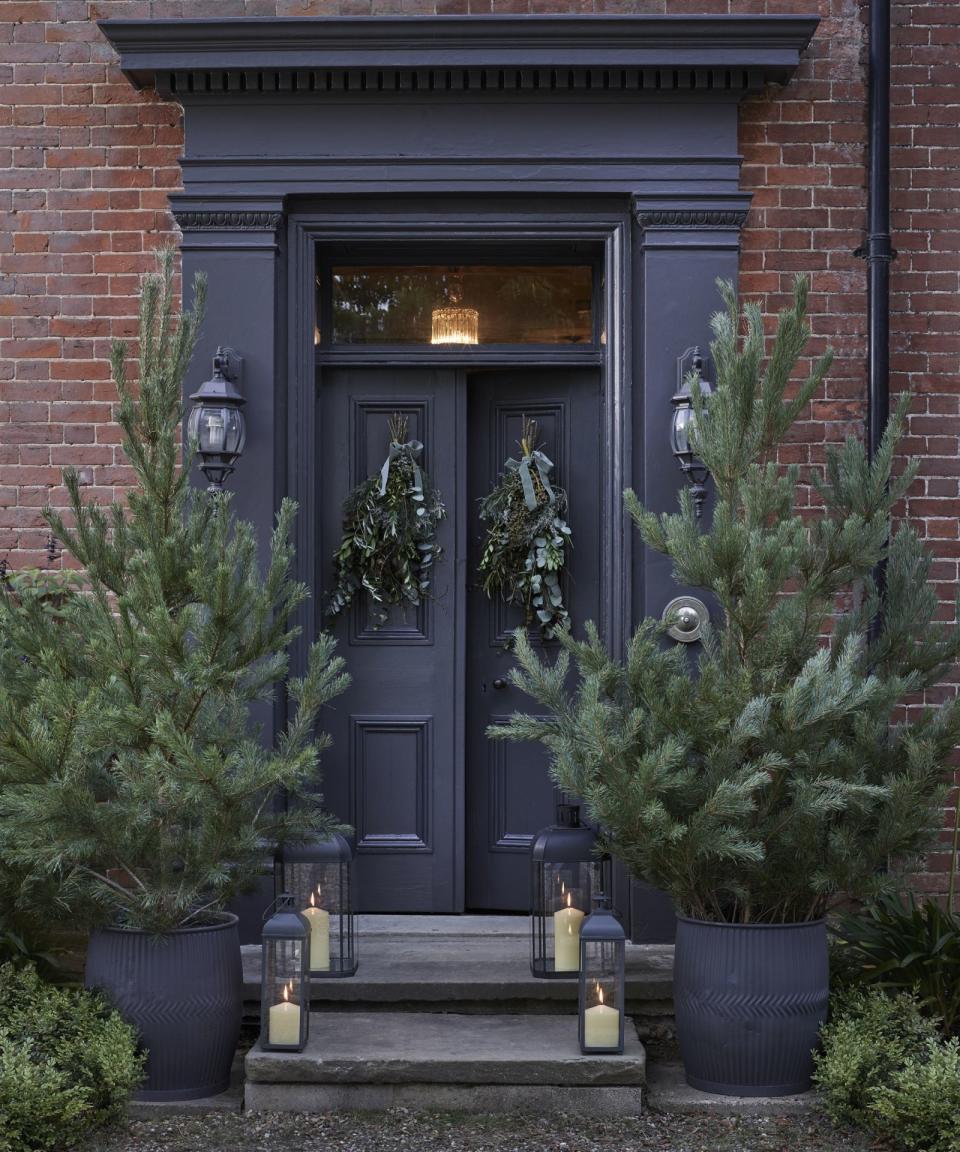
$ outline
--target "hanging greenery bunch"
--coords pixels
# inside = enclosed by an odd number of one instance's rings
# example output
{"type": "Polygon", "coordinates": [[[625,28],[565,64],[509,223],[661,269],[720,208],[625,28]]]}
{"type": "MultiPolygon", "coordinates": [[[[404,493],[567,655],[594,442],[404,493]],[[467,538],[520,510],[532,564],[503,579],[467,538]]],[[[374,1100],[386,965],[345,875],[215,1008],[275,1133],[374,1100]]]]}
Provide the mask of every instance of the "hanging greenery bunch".
{"type": "Polygon", "coordinates": [[[417,440],[407,440],[407,417],[394,412],[389,422],[390,440],[388,455],[379,474],[368,478],[355,488],[344,504],[343,535],[335,556],[337,584],[328,601],[327,614],[334,617],[349,606],[358,591],[365,589],[377,607],[376,620],[380,625],[387,620],[387,606],[402,604],[417,606],[430,592],[432,568],[443,552],[435,541],[438,524],[446,515],[444,504],[418,462],[424,446],[417,440]]]}
{"type": "Polygon", "coordinates": [[[566,521],[567,497],[564,490],[550,483],[548,476],[554,465],[536,445],[537,426],[535,421],[524,418],[520,443],[521,460],[507,459],[499,485],[480,502],[480,518],[489,525],[479,568],[483,575],[483,589],[488,596],[500,595],[509,603],[523,605],[527,626],[536,620],[545,639],[553,639],[558,629],[569,627],[570,617],[563,601],[560,577],[566,562],[568,547],[572,547],[571,530],[566,521]]]}

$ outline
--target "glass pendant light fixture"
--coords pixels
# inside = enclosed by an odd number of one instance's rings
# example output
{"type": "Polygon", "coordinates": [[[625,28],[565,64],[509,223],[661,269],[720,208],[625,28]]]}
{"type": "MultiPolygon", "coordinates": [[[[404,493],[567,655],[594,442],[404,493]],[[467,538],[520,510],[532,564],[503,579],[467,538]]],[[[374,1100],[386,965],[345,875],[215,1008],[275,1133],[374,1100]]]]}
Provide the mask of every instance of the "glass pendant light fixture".
{"type": "Polygon", "coordinates": [[[478,345],[479,315],[477,309],[460,307],[445,307],[432,310],[432,321],[431,344],[436,345],[446,344],[467,345],[478,345]]]}
{"type": "Polygon", "coordinates": [[[453,269],[448,291],[449,305],[433,309],[431,320],[431,345],[477,345],[479,341],[479,313],[477,309],[462,306],[462,275],[459,270],[453,269]]]}

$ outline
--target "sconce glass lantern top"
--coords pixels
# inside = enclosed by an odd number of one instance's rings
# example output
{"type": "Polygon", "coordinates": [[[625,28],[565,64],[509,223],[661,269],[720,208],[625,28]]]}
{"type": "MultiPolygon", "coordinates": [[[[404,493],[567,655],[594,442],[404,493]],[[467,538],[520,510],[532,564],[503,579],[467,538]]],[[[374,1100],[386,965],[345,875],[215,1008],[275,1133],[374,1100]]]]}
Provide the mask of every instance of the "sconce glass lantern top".
{"type": "Polygon", "coordinates": [[[673,411],[670,436],[672,451],[691,489],[697,518],[700,518],[706,495],[705,484],[709,471],[694,451],[696,420],[690,377],[692,373],[698,378],[701,395],[708,396],[712,390],[708,381],[702,378],[704,362],[697,346],[686,350],[677,362],[677,390],[671,400],[673,411]]]}
{"type": "Polygon", "coordinates": [[[354,907],[353,852],[345,836],[336,833],[328,839],[312,844],[283,848],[275,860],[275,893],[290,893],[298,911],[309,923],[311,938],[310,975],[314,978],[336,978],[353,976],[359,967],[354,907]]]}
{"type": "Polygon", "coordinates": [[[262,929],[261,1047],[266,1050],[283,1051],[302,1051],[308,1039],[310,994],[309,981],[309,964],[310,932],[304,917],[299,914],[292,895],[285,893],[278,897],[274,911],[262,929]]]}
{"type": "Polygon", "coordinates": [[[479,341],[479,314],[476,309],[463,307],[444,307],[433,309],[432,314],[431,344],[436,345],[448,344],[463,345],[477,345],[479,341]]]}
{"type": "Polygon", "coordinates": [[[556,824],[542,830],[535,836],[531,848],[531,973],[538,978],[575,978],[579,970],[580,956],[580,929],[585,917],[592,909],[597,894],[609,889],[610,858],[597,856],[595,832],[580,823],[578,804],[559,803],[556,824]]]}
{"type": "Polygon", "coordinates": [[[625,934],[606,897],[600,896],[596,910],[584,921],[580,935],[579,1011],[579,1039],[581,1052],[585,1054],[607,1053],[620,1054],[624,1049],[625,967],[625,934]]]}
{"type": "Polygon", "coordinates": [[[209,491],[222,491],[224,481],[232,472],[245,444],[245,420],[242,409],[246,401],[235,385],[239,358],[228,349],[218,348],[213,360],[213,374],[190,398],[193,402],[187,425],[188,436],[196,445],[201,469],[209,483],[209,491]]]}

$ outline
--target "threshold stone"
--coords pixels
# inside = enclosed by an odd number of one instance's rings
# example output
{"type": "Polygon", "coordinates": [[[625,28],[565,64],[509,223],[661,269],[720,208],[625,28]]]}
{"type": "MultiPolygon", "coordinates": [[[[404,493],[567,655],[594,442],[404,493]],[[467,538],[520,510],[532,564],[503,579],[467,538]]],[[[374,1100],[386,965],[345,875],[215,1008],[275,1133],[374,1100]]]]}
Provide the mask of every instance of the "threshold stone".
{"type": "Polygon", "coordinates": [[[245,1106],[248,1110],[295,1111],[324,1111],[334,1108],[380,1109],[400,1106],[416,1109],[462,1109],[472,1111],[530,1111],[549,1107],[615,1115],[638,1115],[645,1078],[645,1050],[628,1023],[624,1055],[584,1056],[579,1051],[575,1018],[568,1015],[492,1016],[439,1013],[380,1013],[312,1013],[309,1044],[303,1053],[264,1052],[258,1045],[247,1054],[245,1106]]]}

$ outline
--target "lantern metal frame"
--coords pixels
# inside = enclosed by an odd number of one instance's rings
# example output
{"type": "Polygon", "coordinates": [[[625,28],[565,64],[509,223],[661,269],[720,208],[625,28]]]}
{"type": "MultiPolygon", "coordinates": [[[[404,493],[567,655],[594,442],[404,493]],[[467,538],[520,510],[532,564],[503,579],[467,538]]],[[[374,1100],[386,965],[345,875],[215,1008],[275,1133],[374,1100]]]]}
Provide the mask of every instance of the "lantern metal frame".
{"type": "Polygon", "coordinates": [[[310,938],[309,925],[296,909],[293,895],[283,892],[278,897],[272,912],[262,928],[261,975],[261,1026],[260,1047],[266,1051],[303,1051],[309,1038],[310,992],[309,960],[310,938]],[[270,1041],[271,1010],[281,1004],[281,994],[283,1002],[294,1004],[300,1009],[298,1041],[285,1043],[270,1041]],[[277,965],[277,952],[285,952],[283,965],[277,965]],[[284,992],[280,994],[281,978],[284,992]]]}
{"type": "Polygon", "coordinates": [[[556,823],[538,832],[531,845],[531,937],[530,968],[533,976],[545,979],[577,979],[578,968],[556,968],[556,914],[566,907],[578,909],[585,916],[591,911],[599,892],[609,891],[611,862],[608,856],[598,856],[596,832],[580,822],[579,805],[562,800],[558,805],[556,823]]]}
{"type": "Polygon", "coordinates": [[[706,363],[697,345],[685,350],[677,360],[677,388],[671,400],[673,410],[670,432],[671,450],[690,488],[697,520],[701,518],[702,510],[707,494],[706,481],[710,474],[708,468],[690,446],[690,431],[695,424],[692,383],[693,379],[698,380],[700,393],[705,397],[713,393],[710,384],[702,375],[706,363]]]}
{"type": "Polygon", "coordinates": [[[625,1000],[625,956],[626,938],[624,930],[605,896],[598,897],[598,906],[583,922],[580,935],[580,959],[578,1013],[578,1034],[581,1054],[623,1054],[624,1047],[626,1007],[625,1000]],[[600,1005],[616,1008],[619,1013],[618,1038],[616,1045],[587,1044],[586,1039],[586,1012],[600,1005]],[[594,1004],[594,994],[591,983],[601,990],[598,1002],[594,1004]]]}
{"type": "MultiPolygon", "coordinates": [[[[311,979],[351,978],[358,970],[358,943],[355,908],[354,854],[350,842],[341,833],[335,833],[327,839],[307,844],[283,847],[275,857],[274,870],[275,893],[288,892],[293,896],[298,910],[302,912],[309,906],[311,895],[319,892],[317,906],[329,913],[329,967],[311,967],[311,979]]],[[[313,955],[312,964],[316,964],[319,958],[313,955]]]]}
{"type": "Polygon", "coordinates": [[[233,472],[245,446],[246,434],[246,423],[243,410],[246,400],[236,385],[240,378],[243,360],[235,351],[229,348],[218,347],[213,359],[213,373],[210,379],[201,384],[198,390],[190,395],[193,405],[187,421],[187,435],[195,444],[200,468],[209,483],[209,491],[222,492],[225,479],[233,472]],[[208,422],[220,420],[225,440],[219,448],[211,448],[208,441],[201,433],[201,425],[205,415],[208,422]]]}

